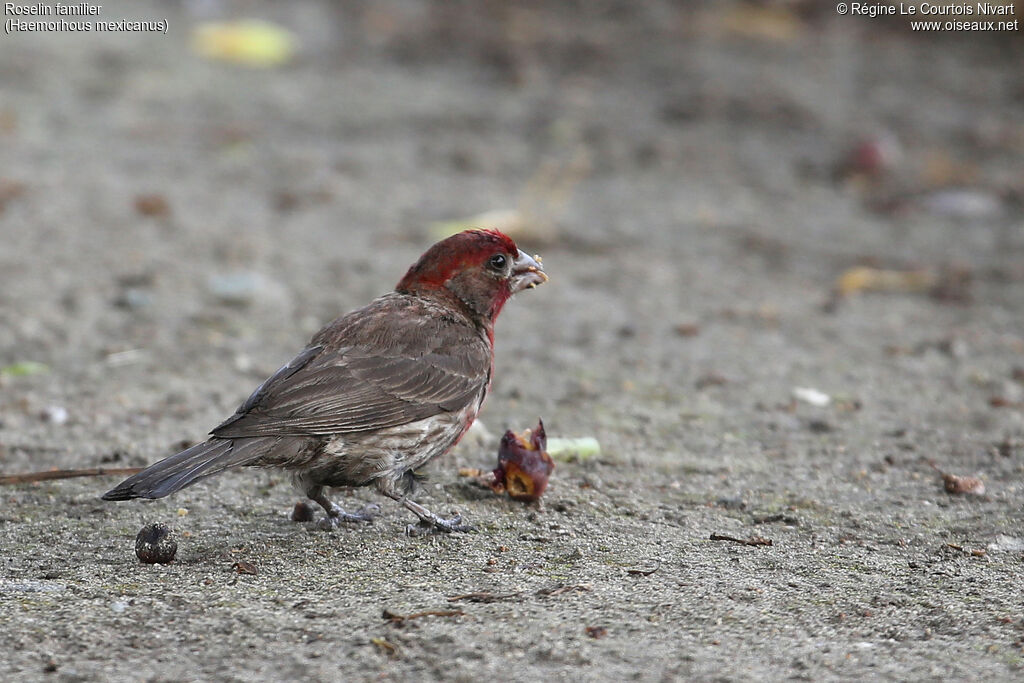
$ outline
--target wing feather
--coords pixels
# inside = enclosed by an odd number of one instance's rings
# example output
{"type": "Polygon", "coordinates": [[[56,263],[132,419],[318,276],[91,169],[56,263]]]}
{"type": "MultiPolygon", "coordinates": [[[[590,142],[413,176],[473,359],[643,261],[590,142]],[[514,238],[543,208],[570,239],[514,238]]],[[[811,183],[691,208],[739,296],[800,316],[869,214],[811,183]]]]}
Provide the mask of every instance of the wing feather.
{"type": "Polygon", "coordinates": [[[325,436],[398,426],[481,401],[490,378],[490,343],[469,321],[456,319],[429,301],[407,295],[391,294],[358,311],[336,321],[316,336],[313,343],[259,387],[230,418],[210,433],[224,438],[300,435],[325,436]],[[380,325],[386,316],[390,334],[380,334],[380,325]]]}

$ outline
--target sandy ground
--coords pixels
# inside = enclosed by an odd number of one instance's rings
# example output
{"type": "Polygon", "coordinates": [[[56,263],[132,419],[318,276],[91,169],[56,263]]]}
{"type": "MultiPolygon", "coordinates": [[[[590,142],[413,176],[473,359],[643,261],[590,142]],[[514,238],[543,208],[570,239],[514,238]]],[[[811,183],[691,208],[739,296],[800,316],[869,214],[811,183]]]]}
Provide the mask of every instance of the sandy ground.
{"type": "MultiPolygon", "coordinates": [[[[430,223],[518,206],[531,220],[517,238],[527,251],[542,253],[552,281],[513,300],[499,320],[495,387],[481,418],[492,435],[544,419],[550,436],[595,436],[600,457],[559,463],[541,509],[502,499],[458,476],[458,467],[493,467],[495,441],[472,441],[432,465],[419,501],[441,512],[461,511],[478,532],[425,538],[402,535],[411,516],[386,500],[378,522],[326,532],[288,520],[297,496],[281,474],[232,472],[160,501],[111,504],[98,499],[116,477],[5,486],[0,491],[0,673],[11,680],[333,680],[1012,679],[1024,670],[1024,369],[1024,164],[1024,45],[1018,33],[913,35],[899,18],[841,17],[801,2],[764,12],[733,4],[599,2],[571,5],[385,2],[350,13],[328,3],[141,3],[103,5],[106,17],[166,18],[168,35],[19,35],[0,38],[0,457],[0,472],[145,465],[201,438],[327,321],[387,291],[432,239],[430,223]],[[286,66],[256,70],[201,58],[188,47],[193,25],[228,15],[252,15],[278,22],[299,36],[299,56],[286,66]],[[830,295],[839,274],[858,265],[938,274],[919,291],[830,295]],[[141,566],[132,551],[137,530],[159,520],[175,528],[179,553],[169,566],[141,566]],[[983,479],[985,495],[950,495],[928,460],[945,472],[983,479]],[[793,397],[798,386],[831,396],[824,407],[793,397]],[[709,540],[712,534],[771,539],[771,546],[709,540]],[[383,613],[440,612],[392,624],[383,613]],[[868,161],[842,163],[862,139],[868,161]]],[[[343,496],[349,506],[377,500],[370,491],[343,496]]]]}

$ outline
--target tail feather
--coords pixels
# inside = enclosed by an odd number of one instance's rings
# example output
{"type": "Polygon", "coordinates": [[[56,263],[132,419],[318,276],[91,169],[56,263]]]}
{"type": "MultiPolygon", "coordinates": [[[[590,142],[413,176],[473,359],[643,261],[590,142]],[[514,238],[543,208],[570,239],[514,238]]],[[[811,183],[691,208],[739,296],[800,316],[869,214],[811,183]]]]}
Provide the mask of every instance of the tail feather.
{"type": "Polygon", "coordinates": [[[102,496],[102,500],[115,501],[129,500],[135,498],[161,498],[224,470],[253,463],[266,453],[273,444],[273,439],[258,438],[237,440],[213,438],[160,461],[129,478],[102,496]]]}

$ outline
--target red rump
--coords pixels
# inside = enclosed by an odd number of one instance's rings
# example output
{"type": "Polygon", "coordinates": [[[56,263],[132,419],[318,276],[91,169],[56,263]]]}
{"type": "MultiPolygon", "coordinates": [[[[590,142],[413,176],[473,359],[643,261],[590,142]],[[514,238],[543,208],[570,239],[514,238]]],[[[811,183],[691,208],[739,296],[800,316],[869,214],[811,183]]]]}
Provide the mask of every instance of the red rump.
{"type": "Polygon", "coordinates": [[[526,430],[520,435],[510,430],[505,433],[499,446],[498,467],[494,471],[495,481],[494,488],[499,491],[506,490],[512,499],[527,502],[537,501],[545,491],[549,477],[554,469],[553,461],[546,451],[546,437],[542,421],[539,420],[535,430],[526,430]]]}

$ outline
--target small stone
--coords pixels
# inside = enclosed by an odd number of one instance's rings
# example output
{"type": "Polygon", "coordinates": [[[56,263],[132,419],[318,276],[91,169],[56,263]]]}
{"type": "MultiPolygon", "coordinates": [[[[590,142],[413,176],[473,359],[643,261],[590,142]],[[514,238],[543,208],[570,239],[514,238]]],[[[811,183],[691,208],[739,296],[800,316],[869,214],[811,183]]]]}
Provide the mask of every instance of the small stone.
{"type": "Polygon", "coordinates": [[[721,497],[716,500],[716,505],[725,509],[736,510],[744,510],[747,506],[747,502],[740,496],[731,497],[725,496],[726,497],[721,497]]]}
{"type": "Polygon", "coordinates": [[[696,389],[701,390],[709,387],[727,385],[729,380],[724,376],[715,372],[710,372],[700,376],[696,381],[695,384],[696,389]]]}
{"type": "Polygon", "coordinates": [[[819,434],[832,432],[834,428],[827,420],[811,420],[808,424],[808,429],[813,433],[817,433],[819,434]]]}
{"type": "Polygon", "coordinates": [[[694,337],[700,334],[700,326],[696,323],[679,323],[674,327],[676,334],[683,337],[694,337]]]}
{"type": "Polygon", "coordinates": [[[147,308],[151,306],[154,300],[153,294],[148,290],[140,288],[130,287],[123,289],[114,301],[114,306],[127,310],[139,310],[147,308]]]}
{"type": "Polygon", "coordinates": [[[163,195],[157,194],[137,195],[134,200],[134,208],[140,215],[155,217],[164,217],[169,216],[171,212],[169,203],[163,195]]]}
{"type": "Polygon", "coordinates": [[[147,564],[167,564],[173,561],[177,550],[177,544],[172,535],[171,529],[160,523],[152,523],[142,528],[136,539],[136,554],[140,561],[147,564]]]}
{"type": "Polygon", "coordinates": [[[794,398],[798,400],[809,404],[816,407],[824,407],[829,405],[832,399],[829,395],[814,388],[800,387],[795,387],[792,392],[794,398]]]}
{"type": "Polygon", "coordinates": [[[45,421],[55,425],[63,425],[68,421],[69,415],[65,407],[54,405],[45,408],[41,413],[41,418],[45,421]]]}
{"type": "Polygon", "coordinates": [[[1024,551],[1024,538],[1016,537],[1004,534],[999,534],[992,543],[987,546],[989,550],[1000,551],[1017,552],[1024,551]]]}
{"type": "Polygon", "coordinates": [[[1004,214],[1005,208],[1001,199],[997,196],[987,192],[970,189],[947,189],[934,192],[925,196],[920,202],[921,206],[930,213],[955,219],[968,220],[977,220],[998,218],[1004,214]]]}
{"type": "Polygon", "coordinates": [[[235,271],[210,275],[206,281],[207,290],[221,303],[229,306],[246,307],[256,303],[263,305],[282,306],[287,304],[289,297],[287,290],[283,285],[260,272],[249,270],[235,271]]]}
{"type": "Polygon", "coordinates": [[[315,521],[315,512],[313,506],[304,501],[300,501],[295,505],[291,514],[291,520],[294,522],[298,522],[302,523],[315,521]]]}

